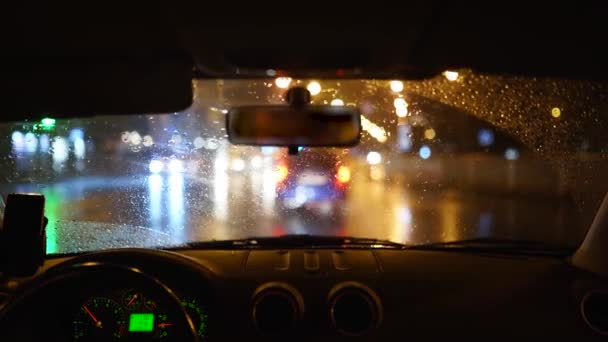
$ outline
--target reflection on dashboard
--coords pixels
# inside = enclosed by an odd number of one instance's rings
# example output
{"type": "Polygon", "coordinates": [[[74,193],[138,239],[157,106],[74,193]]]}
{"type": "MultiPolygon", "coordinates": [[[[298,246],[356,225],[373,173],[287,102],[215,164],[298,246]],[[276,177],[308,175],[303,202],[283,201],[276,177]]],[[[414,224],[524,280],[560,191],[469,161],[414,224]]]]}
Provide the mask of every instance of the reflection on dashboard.
{"type": "MultiPolygon", "coordinates": [[[[173,323],[170,317],[159,302],[150,296],[145,295],[139,290],[130,290],[114,292],[89,298],[77,308],[72,320],[73,334],[73,341],[164,341],[172,336],[173,323]]],[[[207,324],[207,313],[195,298],[186,297],[179,300],[192,320],[200,338],[205,338],[207,324]]]]}

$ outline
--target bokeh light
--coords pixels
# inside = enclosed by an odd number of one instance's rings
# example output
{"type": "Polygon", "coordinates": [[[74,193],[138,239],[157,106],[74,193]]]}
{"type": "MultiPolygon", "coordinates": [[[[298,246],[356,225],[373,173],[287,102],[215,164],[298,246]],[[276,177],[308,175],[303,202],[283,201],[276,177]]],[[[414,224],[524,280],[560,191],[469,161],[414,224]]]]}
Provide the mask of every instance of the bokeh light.
{"type": "Polygon", "coordinates": [[[129,142],[134,145],[140,145],[142,142],[142,138],[140,134],[136,131],[133,131],[129,136],[129,142]]]}
{"type": "Polygon", "coordinates": [[[199,136],[194,139],[193,144],[195,148],[196,149],[200,149],[204,147],[205,145],[205,139],[199,136]]]}
{"type": "Polygon", "coordinates": [[[382,158],[381,154],[375,151],[372,151],[368,153],[366,158],[367,160],[370,165],[376,165],[381,163],[382,162],[382,158]]]}
{"type": "Polygon", "coordinates": [[[404,87],[403,83],[402,81],[394,80],[390,82],[390,89],[394,92],[399,92],[403,91],[404,87]]]}
{"type": "Polygon", "coordinates": [[[342,183],[346,183],[350,181],[351,176],[351,172],[349,167],[345,166],[340,166],[337,173],[336,177],[339,182],[342,183]]]}
{"type": "Polygon", "coordinates": [[[263,165],[263,160],[261,156],[256,156],[258,155],[251,157],[250,163],[251,167],[255,169],[261,168],[263,165]]]}
{"type": "Polygon", "coordinates": [[[293,80],[289,77],[279,77],[275,79],[275,85],[278,87],[283,89],[287,89],[292,81],[293,80]]]}
{"type": "Polygon", "coordinates": [[[426,159],[430,158],[431,154],[431,150],[429,146],[424,145],[420,147],[419,154],[419,155],[421,158],[426,160],[426,159]]]}
{"type": "Polygon", "coordinates": [[[143,137],[143,141],[142,143],[145,147],[149,147],[153,145],[154,143],[153,139],[150,135],[146,135],[143,137]]]}
{"type": "Polygon", "coordinates": [[[231,164],[231,168],[233,171],[240,172],[244,170],[245,168],[245,163],[243,159],[239,158],[236,158],[232,160],[231,164]]]}
{"type": "Polygon", "coordinates": [[[279,165],[274,168],[273,167],[273,172],[275,181],[280,183],[286,179],[288,175],[288,168],[284,165],[279,165]]]}
{"type": "Polygon", "coordinates": [[[405,99],[401,98],[396,98],[393,103],[395,108],[403,107],[407,107],[408,105],[405,99]]]}
{"type": "Polygon", "coordinates": [[[183,162],[182,164],[181,160],[173,159],[169,161],[168,168],[169,172],[174,173],[179,173],[183,171],[183,162]]]}
{"type": "Polygon", "coordinates": [[[321,86],[318,82],[314,81],[313,81],[308,84],[307,89],[311,94],[313,96],[318,95],[321,91],[321,86]]]}
{"type": "Polygon", "coordinates": [[[333,99],[330,104],[333,106],[344,106],[344,101],[340,99],[333,99]]]}
{"type": "Polygon", "coordinates": [[[513,148],[507,148],[505,151],[504,155],[505,159],[513,161],[519,159],[519,152],[517,149],[513,148]]]}
{"type": "Polygon", "coordinates": [[[149,171],[152,173],[156,174],[162,172],[163,168],[163,164],[162,161],[158,160],[151,160],[149,166],[149,171]]]}
{"type": "Polygon", "coordinates": [[[447,80],[451,81],[455,81],[458,79],[459,75],[459,73],[458,72],[450,71],[445,71],[443,74],[447,80]]]}
{"type": "Polygon", "coordinates": [[[559,118],[561,116],[561,112],[560,108],[556,107],[554,107],[553,109],[552,107],[551,113],[552,117],[557,118],[559,118]]]}
{"type": "Polygon", "coordinates": [[[399,117],[406,117],[408,114],[408,107],[406,106],[401,106],[396,108],[396,115],[399,117]]]}
{"type": "Polygon", "coordinates": [[[494,133],[491,129],[485,128],[483,128],[478,131],[477,139],[480,146],[485,147],[492,145],[494,142],[494,133]]]}

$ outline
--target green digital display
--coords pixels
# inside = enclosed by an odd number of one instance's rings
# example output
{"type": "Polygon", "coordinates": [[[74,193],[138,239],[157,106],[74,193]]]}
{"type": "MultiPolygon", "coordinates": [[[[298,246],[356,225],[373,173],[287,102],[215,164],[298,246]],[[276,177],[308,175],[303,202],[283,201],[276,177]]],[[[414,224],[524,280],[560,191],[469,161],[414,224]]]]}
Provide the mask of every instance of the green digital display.
{"type": "Polygon", "coordinates": [[[131,313],[129,321],[129,329],[128,327],[129,332],[152,332],[154,327],[154,313],[131,313]]]}

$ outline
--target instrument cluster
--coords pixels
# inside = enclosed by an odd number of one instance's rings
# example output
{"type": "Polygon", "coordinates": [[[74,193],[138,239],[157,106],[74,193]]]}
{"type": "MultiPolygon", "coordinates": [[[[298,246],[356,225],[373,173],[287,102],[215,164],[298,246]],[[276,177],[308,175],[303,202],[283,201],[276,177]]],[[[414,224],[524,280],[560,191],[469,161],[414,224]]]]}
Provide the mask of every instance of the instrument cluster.
{"type": "MultiPolygon", "coordinates": [[[[73,341],[163,341],[170,340],[174,327],[172,318],[164,308],[163,304],[145,292],[137,289],[127,289],[93,296],[80,303],[79,307],[74,308],[71,322],[73,341]]],[[[189,297],[181,297],[180,301],[193,323],[199,338],[204,339],[206,334],[208,313],[197,299],[189,297]]]]}

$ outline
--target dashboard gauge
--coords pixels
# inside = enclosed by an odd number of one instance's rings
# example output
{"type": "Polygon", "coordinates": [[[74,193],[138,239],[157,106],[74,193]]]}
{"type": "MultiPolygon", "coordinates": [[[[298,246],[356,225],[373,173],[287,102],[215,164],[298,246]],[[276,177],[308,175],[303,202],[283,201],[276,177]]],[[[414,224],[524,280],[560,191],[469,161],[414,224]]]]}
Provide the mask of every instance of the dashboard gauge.
{"type": "Polygon", "coordinates": [[[123,304],[127,310],[133,310],[137,309],[141,306],[143,299],[143,295],[137,291],[131,290],[126,293],[123,298],[123,304]]]}
{"type": "Polygon", "coordinates": [[[204,338],[207,332],[207,321],[208,317],[206,312],[200,304],[194,299],[186,297],[187,298],[182,298],[181,303],[185,309],[192,320],[198,336],[201,338],[204,338]]]}
{"type": "Polygon", "coordinates": [[[111,341],[120,339],[125,335],[127,327],[126,315],[123,308],[116,302],[108,298],[100,297],[96,297],[88,300],[81,305],[73,320],[73,336],[75,341],[111,341]]]}
{"type": "Polygon", "coordinates": [[[167,315],[160,313],[162,314],[158,314],[158,319],[156,325],[156,335],[157,339],[161,340],[165,339],[169,336],[172,329],[172,325],[173,325],[168,319],[167,315]]]}
{"type": "Polygon", "coordinates": [[[150,299],[146,299],[145,301],[144,299],[144,307],[148,310],[155,310],[157,309],[157,305],[155,301],[150,299]]]}

